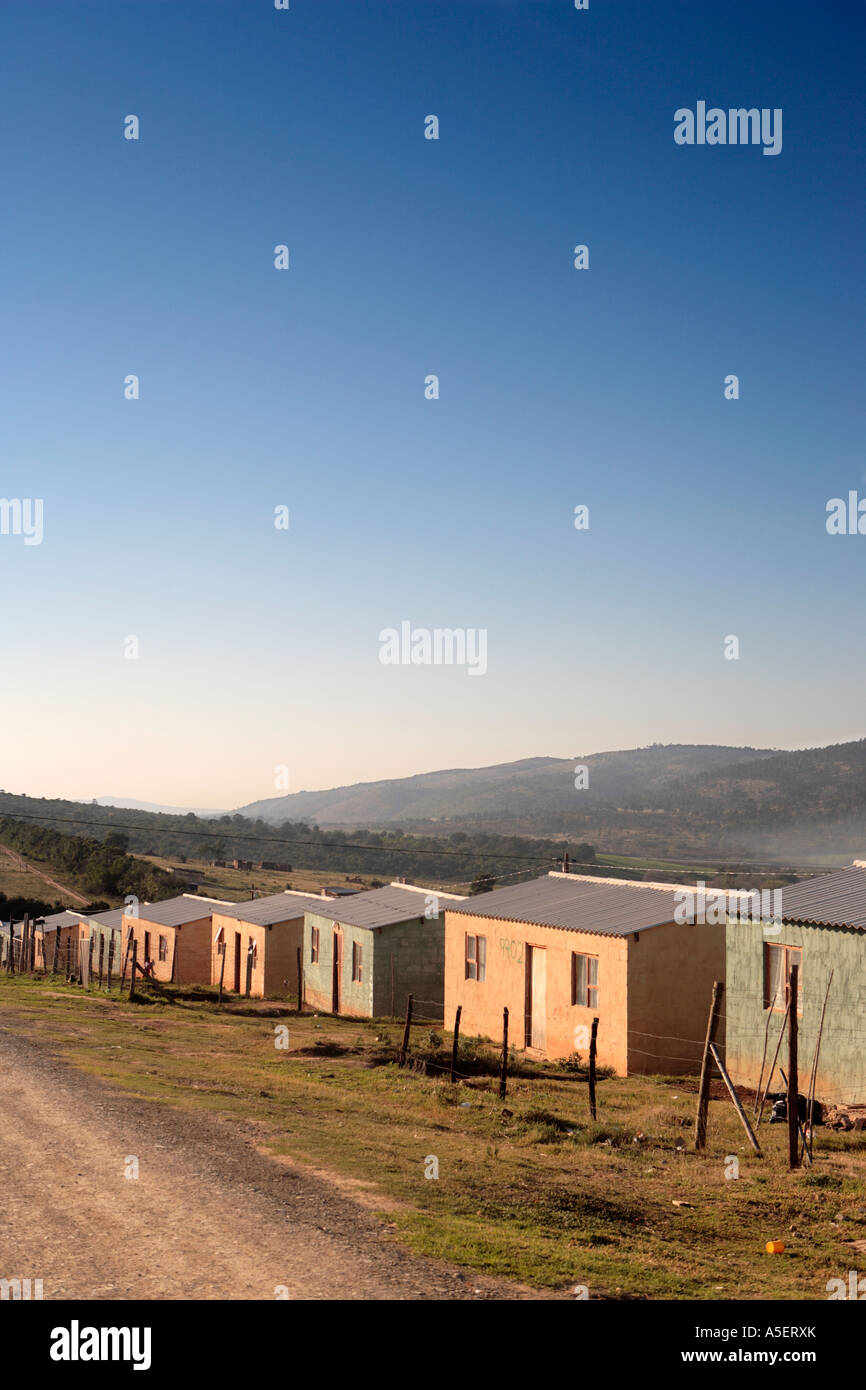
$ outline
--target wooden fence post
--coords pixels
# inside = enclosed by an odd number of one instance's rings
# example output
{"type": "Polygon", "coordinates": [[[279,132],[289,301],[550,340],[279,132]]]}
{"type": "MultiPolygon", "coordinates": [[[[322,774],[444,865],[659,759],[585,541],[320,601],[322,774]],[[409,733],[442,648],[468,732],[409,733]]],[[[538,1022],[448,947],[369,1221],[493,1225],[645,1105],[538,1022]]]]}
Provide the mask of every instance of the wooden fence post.
{"type": "MultiPolygon", "coordinates": [[[[804,1125],[800,1122],[798,1113],[798,1132],[804,1146],[800,1153],[800,1160],[805,1159],[809,1167],[813,1166],[812,1163],[812,1158],[806,1147],[806,1135],[804,1125]]],[[[780,1065],[780,1074],[787,1093],[788,1079],[783,1068],[780,1065]]]]}
{"type": "Polygon", "coordinates": [[[591,1028],[589,1058],[589,1104],[590,1114],[593,1121],[597,1119],[596,1108],[596,1070],[598,1017],[593,1017],[591,1028]]]}
{"type": "Polygon", "coordinates": [[[402,1047],[398,1056],[398,1062],[401,1067],[405,1066],[407,1059],[410,1042],[410,1033],[412,1020],[413,1004],[413,996],[410,992],[407,999],[406,1015],[402,1047]]]}
{"type": "Polygon", "coordinates": [[[14,919],[10,917],[9,932],[9,938],[7,964],[7,973],[14,975],[15,971],[14,962],[14,919]]]}
{"type": "Polygon", "coordinates": [[[135,977],[137,966],[137,940],[133,938],[132,951],[132,956],[129,995],[129,1001],[133,1003],[135,996],[135,977]]]}
{"type": "Polygon", "coordinates": [[[762,1089],[764,1072],[768,1047],[769,1031],[770,1023],[775,1005],[777,994],[774,993],[773,999],[767,1013],[762,1060],[758,1083],[755,1095],[753,1113],[757,1116],[759,1103],[762,1089]]]}
{"type": "Polygon", "coordinates": [[[114,944],[115,938],[113,929],[109,931],[106,965],[106,989],[110,993],[111,985],[111,977],[114,953],[114,944]]]}
{"type": "Polygon", "coordinates": [[[754,1151],[761,1158],[762,1152],[731,1080],[722,1060],[721,1056],[715,1043],[710,1043],[710,1051],[722,1078],[726,1086],[737,1113],[741,1121],[754,1151]]]}
{"type": "Polygon", "coordinates": [[[707,1029],[700,1081],[695,1127],[695,1150],[705,1149],[712,1060],[710,1048],[715,1038],[724,986],[720,981],[714,981],[712,999],[707,1029]]]}
{"type": "Polygon", "coordinates": [[[222,1005],[224,981],[225,964],[227,944],[224,938],[219,944],[219,950],[221,959],[219,983],[218,1004],[222,1005]]]}
{"type": "Polygon", "coordinates": [[[504,1099],[506,1095],[507,1083],[508,1049],[508,1028],[509,1012],[507,1007],[503,1008],[503,1032],[502,1051],[500,1071],[499,1093],[500,1099],[504,1099]]]}
{"type": "Polygon", "coordinates": [[[456,1070],[458,1054],[460,1024],[462,1012],[462,1005],[458,1005],[456,1009],[453,1035],[451,1061],[450,1080],[452,1084],[456,1082],[456,1070]]]}
{"type": "Polygon", "coordinates": [[[60,933],[59,929],[55,929],[54,938],[54,945],[51,974],[56,975],[57,973],[60,943],[60,933]]]}
{"type": "Polygon", "coordinates": [[[811,1162],[813,1150],[813,1114],[818,1062],[828,998],[835,970],[831,970],[827,985],[822,1009],[810,1076],[804,1143],[808,1142],[808,1154],[811,1162]]]}
{"type": "Polygon", "coordinates": [[[798,1006],[799,966],[795,963],[791,965],[790,980],[789,1047],[789,1063],[787,1083],[788,1137],[789,1169],[793,1170],[799,1166],[799,1113],[798,1072],[798,1006]]]}
{"type": "Polygon", "coordinates": [[[127,965],[130,955],[133,937],[133,928],[128,928],[126,947],[122,961],[119,987],[119,991],[122,993],[124,987],[127,965]]]}
{"type": "Polygon", "coordinates": [[[760,1126],[767,1097],[769,1093],[788,1019],[790,1004],[790,1000],[784,1011],[772,1063],[760,1100],[757,1116],[756,1128],[760,1126]]]}

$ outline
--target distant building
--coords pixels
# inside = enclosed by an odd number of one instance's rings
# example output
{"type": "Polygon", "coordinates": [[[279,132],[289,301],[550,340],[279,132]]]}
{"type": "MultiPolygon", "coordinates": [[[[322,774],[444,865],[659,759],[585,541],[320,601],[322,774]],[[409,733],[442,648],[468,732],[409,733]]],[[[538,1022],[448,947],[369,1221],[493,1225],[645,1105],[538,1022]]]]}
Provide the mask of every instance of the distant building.
{"type": "Polygon", "coordinates": [[[350,897],[358,894],[361,890],[348,887],[344,885],[338,885],[334,886],[323,886],[321,892],[326,896],[332,898],[350,897]]]}
{"type": "Polygon", "coordinates": [[[10,949],[13,953],[12,960],[13,967],[18,968],[20,957],[20,944],[22,936],[22,922],[4,922],[0,921],[0,964],[4,969],[8,967],[10,949]]]}
{"type": "Polygon", "coordinates": [[[256,866],[261,870],[291,873],[293,868],[290,864],[273,861],[262,861],[256,866]]]}
{"type": "Polygon", "coordinates": [[[251,871],[253,867],[252,861],[234,858],[232,861],[232,867],[236,870],[247,872],[251,871]]]}
{"type": "Polygon", "coordinates": [[[80,967],[79,943],[88,936],[83,916],[77,911],[65,910],[45,917],[41,924],[36,925],[36,964],[47,970],[53,969],[56,943],[57,969],[62,972],[71,971],[77,973],[80,967]]]}
{"type": "Polygon", "coordinates": [[[168,872],[180,883],[192,886],[198,886],[204,881],[206,876],[203,871],[190,868],[185,865],[171,867],[168,872]]]}
{"type": "Polygon", "coordinates": [[[123,934],[122,927],[124,908],[117,908],[104,911],[90,916],[82,913],[82,938],[88,937],[93,944],[90,956],[94,972],[98,973],[101,965],[104,977],[107,973],[110,962],[113,976],[119,977],[122,967],[122,950],[123,934]]]}

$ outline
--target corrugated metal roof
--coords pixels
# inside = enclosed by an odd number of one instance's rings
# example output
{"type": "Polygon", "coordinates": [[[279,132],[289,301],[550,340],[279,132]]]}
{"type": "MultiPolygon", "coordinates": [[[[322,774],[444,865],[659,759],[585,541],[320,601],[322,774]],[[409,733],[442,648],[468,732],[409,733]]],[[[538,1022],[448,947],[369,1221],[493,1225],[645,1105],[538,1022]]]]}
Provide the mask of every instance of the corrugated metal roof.
{"type": "Polygon", "coordinates": [[[44,918],[43,932],[50,932],[59,928],[65,928],[69,926],[80,925],[82,921],[86,919],[83,914],[69,910],[64,910],[58,913],[52,914],[44,918]]]}
{"type": "Polygon", "coordinates": [[[208,917],[216,910],[234,907],[233,903],[192,895],[181,896],[152,904],[140,904],[137,915],[141,920],[167,926],[181,926],[187,923],[208,917]]]}
{"type": "Polygon", "coordinates": [[[590,879],[579,876],[546,875],[538,879],[497,889],[464,900],[456,905],[445,904],[446,911],[479,917],[547,926],[591,934],[620,936],[673,922],[678,901],[676,885],[663,888],[631,882],[590,879]]]}
{"type": "Polygon", "coordinates": [[[360,892],[351,898],[338,900],[316,900],[308,906],[307,911],[330,920],[352,926],[370,929],[381,926],[387,926],[417,918],[425,918],[426,894],[441,898],[443,907],[456,900],[445,894],[438,894],[433,890],[420,890],[402,886],[390,885],[382,888],[360,892]]]}
{"type": "Polygon", "coordinates": [[[85,921],[97,923],[102,926],[108,928],[120,929],[122,924],[122,918],[124,914],[124,908],[116,908],[92,914],[81,914],[85,921]]]}
{"type": "Polygon", "coordinates": [[[293,892],[284,892],[213,909],[214,913],[240,921],[258,925],[268,925],[302,916],[306,910],[315,910],[315,906],[325,901],[320,896],[293,892]]]}
{"type": "Polygon", "coordinates": [[[782,918],[788,921],[821,925],[835,925],[866,929],[866,868],[854,865],[835,872],[820,875],[798,883],[784,886],[779,891],[782,918]]]}

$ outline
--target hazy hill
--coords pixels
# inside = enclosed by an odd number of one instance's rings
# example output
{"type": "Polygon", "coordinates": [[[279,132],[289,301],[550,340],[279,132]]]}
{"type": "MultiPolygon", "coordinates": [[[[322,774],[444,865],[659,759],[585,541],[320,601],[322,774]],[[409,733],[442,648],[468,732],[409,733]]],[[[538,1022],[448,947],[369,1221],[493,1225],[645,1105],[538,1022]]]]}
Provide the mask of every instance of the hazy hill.
{"type": "Polygon", "coordinates": [[[237,813],[275,823],[285,820],[310,820],[322,825],[346,826],[480,818],[487,820],[532,823],[539,834],[548,825],[600,805],[641,804],[648,798],[660,800],[683,779],[727,771],[739,764],[750,765],[779,756],[773,751],[709,745],[656,745],[641,749],[600,753],[563,759],[542,757],[476,769],[454,769],[315,792],[303,792],[259,801],[240,807],[237,813]],[[577,793],[574,784],[576,766],[588,767],[589,786],[577,793]]]}
{"type": "Polygon", "coordinates": [[[240,810],[272,824],[289,817],[334,826],[401,824],[404,829],[442,834],[460,830],[586,840],[611,853],[667,857],[702,854],[733,860],[783,860],[801,863],[866,856],[866,739],[822,748],[788,751],[704,745],[663,745],[563,759],[542,758],[478,769],[458,769],[266,800],[240,810]],[[578,763],[588,767],[589,785],[576,791],[573,774],[578,763]]]}
{"type": "Polygon", "coordinates": [[[101,806],[145,811],[155,813],[174,815],[180,815],[193,814],[202,818],[213,817],[223,815],[224,811],[205,808],[179,807],[114,796],[103,796],[95,799],[94,804],[101,806]]]}
{"type": "Polygon", "coordinates": [[[456,769],[259,801],[226,815],[158,814],[140,809],[32,798],[0,791],[0,811],[74,834],[125,832],[133,851],[184,854],[190,857],[271,859],[346,872],[428,874],[463,882],[496,861],[494,872],[509,872],[527,854],[535,863],[587,842],[607,854],[708,863],[757,861],[796,865],[830,863],[866,857],[866,739],[854,742],[795,752],[707,745],[660,746],[566,758],[537,758],[480,769],[456,769]],[[580,763],[589,769],[589,786],[575,790],[574,771],[580,763]]]}

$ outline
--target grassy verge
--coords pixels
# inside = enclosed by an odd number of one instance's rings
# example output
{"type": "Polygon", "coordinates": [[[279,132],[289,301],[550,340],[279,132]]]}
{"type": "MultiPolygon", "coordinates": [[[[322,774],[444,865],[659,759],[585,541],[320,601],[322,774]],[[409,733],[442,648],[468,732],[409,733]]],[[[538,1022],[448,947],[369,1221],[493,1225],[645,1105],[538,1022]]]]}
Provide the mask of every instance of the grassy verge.
{"type": "MultiPolygon", "coordinates": [[[[863,1266],[866,1234],[866,1136],[818,1134],[815,1169],[790,1175],[785,1165],[785,1126],[761,1127],[764,1159],[753,1157],[729,1101],[711,1102],[709,1149],[701,1156],[691,1151],[694,1078],[605,1078],[599,1083],[598,1123],[589,1121],[585,1078],[560,1068],[523,1064],[503,1103],[498,1096],[491,1051],[473,1039],[464,1043],[459,1066],[468,1076],[453,1087],[447,1079],[399,1069],[392,1059],[400,1038],[400,1026],[311,1016],[275,1018],[218,1011],[212,1003],[183,1000],[137,1004],[55,982],[0,976],[0,1024],[36,1038],[73,1064],[136,1096],[231,1117],[246,1124],[257,1145],[321,1171],[377,1209],[397,1236],[416,1250],[541,1287],[589,1286],[591,1297],[826,1299],[826,1281],[863,1266]],[[763,1249],[769,1239],[783,1239],[786,1253],[771,1257],[763,1249]]],[[[450,1038],[419,1027],[413,1037],[413,1052],[447,1061],[450,1038]]]]}

